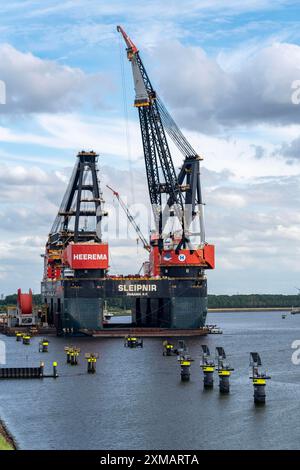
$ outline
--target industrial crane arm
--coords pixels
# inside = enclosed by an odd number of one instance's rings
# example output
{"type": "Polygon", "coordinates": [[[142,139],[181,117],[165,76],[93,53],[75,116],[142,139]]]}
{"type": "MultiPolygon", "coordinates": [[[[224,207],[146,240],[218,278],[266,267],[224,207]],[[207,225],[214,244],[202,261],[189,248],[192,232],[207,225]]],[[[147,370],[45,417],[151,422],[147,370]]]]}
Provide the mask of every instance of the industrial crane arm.
{"type": "MultiPolygon", "coordinates": [[[[135,98],[134,105],[138,108],[146,168],[150,198],[154,212],[154,217],[157,221],[157,207],[161,205],[161,194],[166,193],[174,205],[175,212],[182,225],[182,214],[184,210],[183,198],[178,185],[176,173],[166,137],[162,120],[155,93],[145,68],[141,59],[137,48],[122,28],[118,25],[117,29],[122,35],[127,46],[127,58],[131,62],[135,92],[135,98]]],[[[162,235],[163,226],[162,221],[162,211],[160,207],[158,211],[160,220],[158,222],[158,231],[161,237],[162,235]]]]}
{"type": "Polygon", "coordinates": [[[161,252],[164,236],[164,230],[170,218],[176,216],[181,226],[181,239],[177,247],[177,251],[188,246],[192,250],[190,234],[195,231],[192,227],[192,223],[197,217],[199,221],[199,226],[200,242],[201,247],[205,242],[203,207],[200,179],[200,162],[202,158],[198,155],[182,133],[153,88],[136,46],[122,28],[118,25],[117,29],[122,35],[127,47],[127,56],[132,68],[135,92],[134,106],[138,109],[149,192],[157,230],[160,250],[161,252]],[[177,176],[166,135],[166,134],[171,138],[184,157],[183,164],[177,176]]]}
{"type": "Polygon", "coordinates": [[[127,48],[131,49],[133,53],[137,53],[138,51],[137,47],[135,45],[129,37],[125,32],[122,27],[118,25],[117,27],[117,31],[121,33],[127,46],[127,48]]]}

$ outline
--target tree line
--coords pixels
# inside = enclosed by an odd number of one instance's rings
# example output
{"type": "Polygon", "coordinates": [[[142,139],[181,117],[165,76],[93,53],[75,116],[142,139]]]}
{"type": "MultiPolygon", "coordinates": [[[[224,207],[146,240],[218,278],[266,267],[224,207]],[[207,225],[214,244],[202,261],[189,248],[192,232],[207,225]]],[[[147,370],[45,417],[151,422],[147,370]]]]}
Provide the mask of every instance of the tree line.
{"type": "Polygon", "coordinates": [[[208,307],[213,309],[214,308],[267,308],[296,307],[300,307],[300,295],[293,295],[271,294],[250,294],[248,295],[239,294],[235,295],[208,295],[208,307]]]}
{"type": "MultiPolygon", "coordinates": [[[[265,294],[250,294],[248,295],[239,294],[235,295],[208,295],[208,308],[217,308],[267,308],[296,307],[300,307],[300,295],[265,294]]],[[[124,296],[125,297],[119,297],[108,299],[108,303],[109,307],[115,307],[123,309],[130,309],[131,307],[132,298],[124,296]]],[[[3,299],[0,300],[0,306],[16,305],[17,301],[17,294],[11,294],[13,295],[8,295],[3,299]]],[[[42,296],[39,294],[33,294],[33,301],[34,305],[42,305],[42,296]]]]}

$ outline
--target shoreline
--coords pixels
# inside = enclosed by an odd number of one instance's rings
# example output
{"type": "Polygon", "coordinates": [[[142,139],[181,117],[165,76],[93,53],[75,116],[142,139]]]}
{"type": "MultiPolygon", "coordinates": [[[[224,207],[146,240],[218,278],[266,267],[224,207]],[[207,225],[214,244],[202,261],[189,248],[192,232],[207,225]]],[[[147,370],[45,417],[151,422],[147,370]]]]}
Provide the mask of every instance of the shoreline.
{"type": "Polygon", "coordinates": [[[290,307],[259,307],[255,308],[208,308],[208,312],[212,312],[210,313],[217,312],[256,312],[265,311],[269,312],[274,311],[285,311],[289,312],[293,309],[290,307]]]}
{"type": "Polygon", "coordinates": [[[8,430],[6,426],[0,418],[0,450],[17,450],[17,445],[14,439],[8,430]],[[1,444],[4,444],[5,447],[3,449],[1,448],[1,444]],[[1,442],[2,439],[3,442],[1,442]]]}
{"type": "MultiPolygon", "coordinates": [[[[223,308],[219,307],[221,308],[208,308],[208,312],[212,312],[210,313],[217,312],[246,312],[275,311],[284,311],[291,312],[292,308],[293,307],[247,307],[241,308],[237,307],[227,308],[223,308]]],[[[130,313],[126,312],[127,313],[117,312],[113,312],[115,317],[130,316],[130,313]]]]}

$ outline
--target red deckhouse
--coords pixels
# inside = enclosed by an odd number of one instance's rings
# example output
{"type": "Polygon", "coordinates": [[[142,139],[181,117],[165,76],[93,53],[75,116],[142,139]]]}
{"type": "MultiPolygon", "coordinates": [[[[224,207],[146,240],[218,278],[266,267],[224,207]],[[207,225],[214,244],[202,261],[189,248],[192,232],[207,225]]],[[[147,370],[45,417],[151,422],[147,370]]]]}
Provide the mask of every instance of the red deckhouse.
{"type": "Polygon", "coordinates": [[[75,269],[108,269],[108,244],[104,243],[88,243],[76,244],[70,243],[64,251],[64,261],[70,268],[75,269]]]}

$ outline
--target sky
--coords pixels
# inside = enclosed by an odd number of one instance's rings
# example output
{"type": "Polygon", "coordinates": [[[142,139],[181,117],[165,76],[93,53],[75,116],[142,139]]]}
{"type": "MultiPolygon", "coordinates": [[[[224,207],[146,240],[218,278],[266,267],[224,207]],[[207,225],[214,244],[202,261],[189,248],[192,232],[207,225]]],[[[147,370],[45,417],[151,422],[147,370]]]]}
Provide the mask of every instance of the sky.
{"type": "MultiPolygon", "coordinates": [[[[205,209],[206,241],[216,245],[216,269],[207,273],[209,292],[213,294],[260,293],[295,294],[300,284],[300,55],[299,1],[286,0],[236,0],[136,1],[67,0],[21,1],[11,0],[0,5],[0,294],[11,294],[21,287],[39,293],[43,265],[41,256],[79,150],[93,150],[99,153],[100,177],[107,208],[111,215],[116,209],[116,203],[105,184],[114,187],[132,207],[139,223],[145,224],[144,210],[138,204],[149,205],[137,111],[133,106],[134,94],[130,65],[127,60],[123,43],[115,27],[121,24],[137,46],[153,85],[171,114],[193,146],[203,158],[201,173],[205,209]]],[[[110,240],[111,274],[137,272],[147,256],[124,222],[119,239],[110,240]]],[[[176,168],[180,167],[181,157],[174,152],[173,158],[176,168]]]]}

